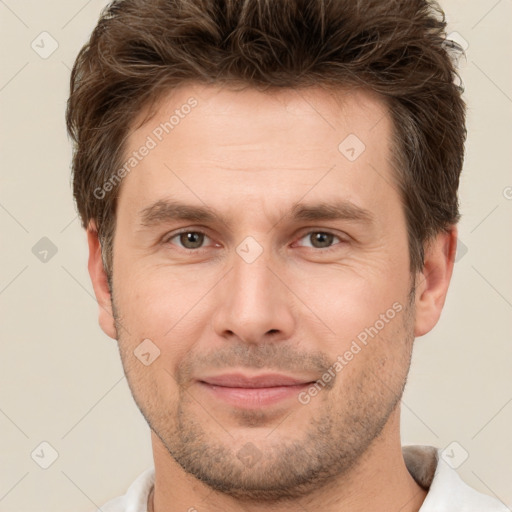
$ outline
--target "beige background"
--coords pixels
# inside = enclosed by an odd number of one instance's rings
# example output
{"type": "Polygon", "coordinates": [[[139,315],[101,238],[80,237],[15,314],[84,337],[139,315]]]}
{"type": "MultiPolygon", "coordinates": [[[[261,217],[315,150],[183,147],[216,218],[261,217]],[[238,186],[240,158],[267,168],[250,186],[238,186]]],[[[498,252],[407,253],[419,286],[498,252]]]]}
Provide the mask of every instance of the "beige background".
{"type": "MultiPolygon", "coordinates": [[[[0,195],[0,219],[2,242],[0,273],[1,341],[0,374],[0,511],[85,512],[124,492],[135,477],[152,464],[149,430],[132,399],[122,369],[115,342],[106,337],[97,325],[97,307],[87,271],[86,239],[77,219],[71,193],[69,173],[71,150],[65,131],[64,113],[70,69],[76,55],[95,24],[105,0],[0,1],[2,63],[0,85],[2,177],[0,195]],[[32,250],[43,236],[51,240],[58,252],[42,263],[32,250]],[[51,462],[50,449],[40,443],[48,442],[59,456],[46,470],[38,464],[51,462]],[[56,44],[42,32],[47,31],[59,46],[47,59],[39,56],[56,44]]],[[[460,64],[469,105],[467,154],[462,180],[459,258],[442,318],[432,333],[417,340],[411,373],[402,404],[403,444],[429,444],[445,448],[458,465],[466,454],[470,455],[457,469],[464,480],[482,492],[497,496],[512,509],[512,375],[512,319],[512,177],[511,172],[512,68],[510,64],[512,0],[444,0],[450,31],[457,31],[468,44],[467,61],[460,64]]]]}

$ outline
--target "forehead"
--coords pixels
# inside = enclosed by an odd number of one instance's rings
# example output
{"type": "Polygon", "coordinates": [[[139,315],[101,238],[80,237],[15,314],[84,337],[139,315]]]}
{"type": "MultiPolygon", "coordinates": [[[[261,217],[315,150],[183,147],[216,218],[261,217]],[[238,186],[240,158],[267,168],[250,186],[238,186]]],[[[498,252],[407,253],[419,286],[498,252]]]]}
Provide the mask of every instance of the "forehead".
{"type": "Polygon", "coordinates": [[[121,198],[126,206],[146,203],[182,192],[195,202],[204,197],[213,208],[222,207],[226,197],[242,196],[248,200],[264,196],[268,206],[278,199],[282,203],[287,193],[299,195],[309,188],[313,196],[342,185],[344,195],[351,199],[378,193],[384,183],[391,184],[389,164],[391,123],[385,103],[378,95],[362,90],[329,90],[322,88],[268,90],[264,92],[249,88],[242,90],[195,84],[190,84],[171,91],[160,99],[148,120],[146,112],[141,112],[127,141],[125,157],[136,161],[123,180],[121,198]]]}
{"type": "Polygon", "coordinates": [[[379,124],[381,133],[389,131],[390,122],[386,104],[383,98],[369,90],[315,87],[295,89],[277,88],[261,91],[248,87],[241,90],[225,87],[190,83],[163,94],[151,109],[151,118],[146,108],[134,120],[128,142],[128,148],[135,148],[149,133],[161,143],[163,138],[180,139],[180,144],[195,145],[205,149],[218,148],[221,141],[221,148],[231,143],[247,144],[242,149],[249,149],[247,145],[264,141],[268,147],[294,145],[302,139],[310,141],[310,146],[321,141],[326,148],[349,128],[362,140],[368,139],[371,131],[379,124]],[[187,130],[181,138],[179,133],[185,131],[182,125],[188,125],[196,130],[192,138],[187,130]],[[220,136],[229,138],[224,141],[215,140],[220,136]],[[278,139],[269,139],[270,134],[277,135],[278,139]],[[242,126],[246,127],[245,131],[238,130],[242,126]],[[327,132],[332,136],[325,139],[327,132]]]}

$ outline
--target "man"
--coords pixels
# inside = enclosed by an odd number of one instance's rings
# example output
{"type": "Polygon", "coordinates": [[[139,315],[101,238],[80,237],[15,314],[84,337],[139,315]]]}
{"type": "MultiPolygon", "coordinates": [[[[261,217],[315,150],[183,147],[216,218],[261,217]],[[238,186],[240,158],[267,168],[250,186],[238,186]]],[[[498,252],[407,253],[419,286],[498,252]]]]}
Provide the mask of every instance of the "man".
{"type": "Polygon", "coordinates": [[[472,490],[441,460],[438,448],[400,445],[400,406],[415,338],[432,330],[441,315],[453,268],[459,218],[457,193],[465,136],[465,109],[452,58],[457,46],[445,43],[445,21],[437,5],[421,0],[374,1],[196,0],[116,0],[107,8],[73,68],[66,123],[74,141],[74,195],[89,240],[89,270],[99,306],[100,326],[118,344],[125,374],[136,403],[150,426],[154,463],[123,495],[100,508],[106,511],[337,511],[505,511],[501,502],[472,490]]]}

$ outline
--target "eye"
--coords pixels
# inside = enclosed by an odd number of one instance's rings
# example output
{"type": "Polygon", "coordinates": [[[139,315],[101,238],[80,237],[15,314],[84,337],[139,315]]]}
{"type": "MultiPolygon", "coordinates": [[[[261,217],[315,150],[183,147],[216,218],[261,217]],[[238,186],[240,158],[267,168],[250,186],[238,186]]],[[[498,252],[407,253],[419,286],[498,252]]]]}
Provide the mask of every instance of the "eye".
{"type": "Polygon", "coordinates": [[[181,245],[181,248],[185,249],[192,250],[200,249],[205,239],[210,239],[205,233],[199,231],[195,231],[187,230],[175,234],[165,239],[163,243],[172,243],[172,240],[177,239],[181,245]]]}
{"type": "Polygon", "coordinates": [[[306,239],[310,241],[311,245],[305,247],[309,247],[317,249],[331,249],[334,239],[338,239],[341,243],[342,242],[341,238],[334,234],[329,232],[321,231],[312,231],[303,236],[300,240],[306,239]]]}
{"type": "MultiPolygon", "coordinates": [[[[203,232],[188,229],[171,235],[163,240],[164,243],[170,243],[186,250],[191,251],[203,249],[203,245],[205,240],[212,240],[203,232]],[[177,243],[172,241],[176,239],[177,243]]],[[[345,242],[339,236],[327,231],[310,231],[301,237],[299,240],[304,240],[309,241],[309,244],[299,244],[299,246],[303,246],[315,249],[324,249],[325,252],[333,248],[333,245],[336,245],[336,239],[339,242],[345,242]]]]}

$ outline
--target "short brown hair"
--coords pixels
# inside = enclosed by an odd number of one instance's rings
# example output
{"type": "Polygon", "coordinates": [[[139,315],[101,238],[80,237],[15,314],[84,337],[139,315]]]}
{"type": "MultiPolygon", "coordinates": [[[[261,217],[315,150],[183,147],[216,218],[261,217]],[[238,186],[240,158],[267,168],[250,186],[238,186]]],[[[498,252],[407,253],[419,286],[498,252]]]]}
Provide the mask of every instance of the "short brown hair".
{"type": "Polygon", "coordinates": [[[333,88],[364,87],[378,93],[387,103],[393,123],[393,151],[394,179],[400,191],[407,223],[411,272],[422,270],[424,260],[424,244],[459,220],[457,192],[464,157],[465,125],[465,107],[454,60],[462,50],[458,44],[446,41],[444,13],[435,1],[418,0],[203,0],[115,0],[105,8],[89,40],[81,50],[72,69],[66,117],[68,131],[75,144],[72,164],[74,195],[83,226],[87,227],[91,218],[96,221],[106,272],[110,279],[112,268],[112,248],[116,219],[117,187],[100,199],[96,193],[122,165],[125,143],[136,117],[170,90],[189,82],[229,86],[236,84],[260,89],[328,86],[333,88]]]}

